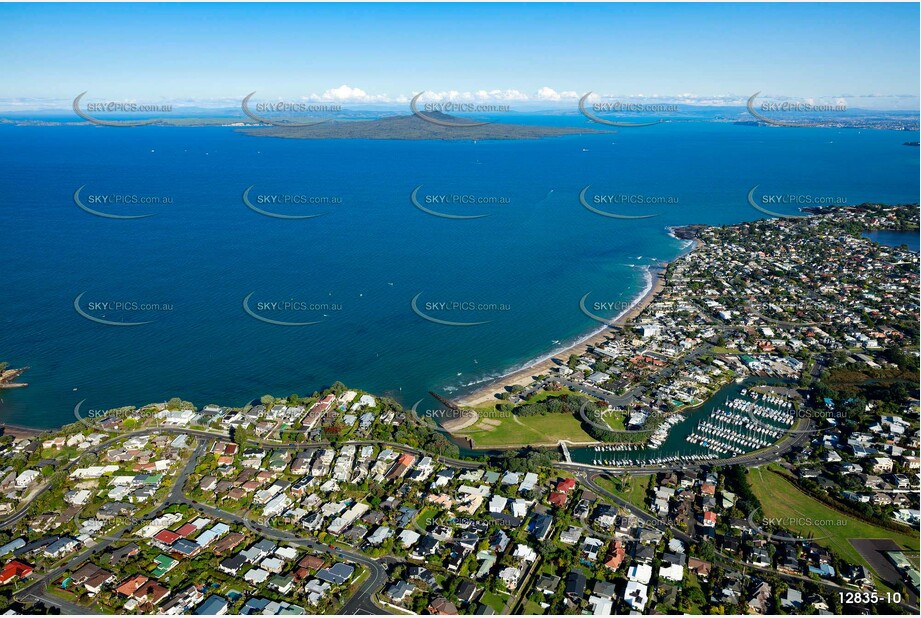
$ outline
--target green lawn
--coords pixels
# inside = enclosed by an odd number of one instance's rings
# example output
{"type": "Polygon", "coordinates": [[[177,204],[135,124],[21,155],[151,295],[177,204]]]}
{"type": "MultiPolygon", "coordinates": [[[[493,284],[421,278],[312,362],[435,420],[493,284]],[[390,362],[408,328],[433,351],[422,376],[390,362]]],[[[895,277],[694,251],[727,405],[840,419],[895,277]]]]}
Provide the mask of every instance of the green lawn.
{"type": "Polygon", "coordinates": [[[769,469],[752,468],[748,476],[753,491],[761,503],[766,518],[794,518],[786,527],[800,536],[815,538],[817,544],[825,546],[849,562],[870,566],[850,543],[849,539],[873,538],[893,540],[904,548],[917,552],[919,548],[918,536],[886,529],[837,511],[803,492],[787,480],[769,469]],[[807,522],[799,523],[796,518],[807,518],[822,525],[807,522]],[[828,526],[820,523],[828,521],[834,522],[828,526]],[[840,520],[844,525],[836,525],[840,520]]]}
{"type": "Polygon", "coordinates": [[[626,475],[615,480],[600,477],[596,479],[597,484],[630,503],[642,509],[646,510],[645,497],[651,475],[634,476],[632,475],[626,475]]]}
{"type": "Polygon", "coordinates": [[[563,388],[559,390],[541,390],[533,394],[525,400],[525,403],[538,403],[546,400],[552,398],[560,397],[566,395],[579,394],[568,388],[563,388]]]}
{"type": "Polygon", "coordinates": [[[687,579],[685,590],[688,592],[691,599],[687,614],[704,614],[703,610],[693,599],[706,599],[699,581],[695,573],[689,570],[686,575],[687,579]]]}
{"type": "Polygon", "coordinates": [[[427,530],[431,521],[437,513],[437,508],[433,506],[426,506],[421,511],[417,517],[417,524],[422,528],[427,530]]]}
{"type": "Polygon", "coordinates": [[[625,416],[625,412],[613,411],[602,416],[604,422],[614,431],[623,431],[626,429],[624,424],[625,416]]]}
{"type": "Polygon", "coordinates": [[[495,593],[485,590],[478,602],[488,606],[495,610],[496,614],[502,614],[504,610],[506,599],[495,593]]]}
{"type": "Polygon", "coordinates": [[[532,601],[529,600],[525,602],[523,609],[523,615],[543,615],[545,611],[540,605],[532,601]]]}
{"type": "Polygon", "coordinates": [[[475,424],[458,432],[458,435],[470,437],[477,447],[543,445],[555,445],[562,439],[578,442],[594,442],[593,438],[582,430],[580,422],[570,414],[561,413],[521,417],[513,416],[509,418],[482,418],[475,424]]]}

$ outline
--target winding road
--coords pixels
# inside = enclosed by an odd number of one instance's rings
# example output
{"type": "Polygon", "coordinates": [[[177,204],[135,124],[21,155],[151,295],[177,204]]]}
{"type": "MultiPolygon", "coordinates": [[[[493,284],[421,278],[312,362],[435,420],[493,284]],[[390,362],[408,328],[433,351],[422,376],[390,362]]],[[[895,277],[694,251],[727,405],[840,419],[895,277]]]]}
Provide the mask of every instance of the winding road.
{"type": "MultiPolygon", "coordinates": [[[[228,433],[162,426],[121,433],[85,451],[59,468],[57,474],[69,472],[85,454],[96,454],[128,437],[156,433],[182,434],[197,438],[199,443],[172,485],[167,496],[143,518],[148,520],[165,507],[183,503],[216,519],[250,527],[254,524],[242,516],[190,499],[185,492],[186,481],[195,468],[209,439],[228,439],[228,433]]],[[[375,602],[375,596],[387,582],[387,572],[380,562],[353,551],[333,547],[268,526],[257,527],[258,532],[276,540],[306,547],[364,566],[370,573],[339,612],[343,614],[380,614],[391,613],[375,602]]],[[[16,598],[25,601],[39,601],[57,607],[64,614],[86,614],[90,609],[63,600],[48,593],[47,586],[67,571],[75,568],[106,548],[134,523],[113,532],[108,540],[103,540],[68,559],[16,594],[16,598]]],[[[661,530],[671,529],[675,537],[692,543],[689,536],[602,488],[594,481],[599,475],[610,473],[611,469],[581,464],[558,463],[557,467],[570,471],[594,492],[633,512],[642,522],[661,530]]],[[[772,447],[730,459],[697,462],[689,467],[747,464],[757,465],[778,459],[810,436],[807,432],[788,435],[772,447]]],[[[389,446],[421,456],[426,455],[445,465],[466,469],[477,469],[485,464],[442,456],[397,443],[375,440],[344,441],[340,444],[389,446]]],[[[24,517],[35,500],[54,485],[50,482],[36,490],[19,509],[0,521],[0,529],[11,527],[24,517]]],[[[248,443],[278,449],[298,449],[333,445],[329,442],[282,442],[253,438],[248,443]]],[[[622,474],[644,474],[673,470],[674,466],[621,468],[616,471],[622,474]]],[[[801,419],[808,427],[809,419],[801,419]]]]}

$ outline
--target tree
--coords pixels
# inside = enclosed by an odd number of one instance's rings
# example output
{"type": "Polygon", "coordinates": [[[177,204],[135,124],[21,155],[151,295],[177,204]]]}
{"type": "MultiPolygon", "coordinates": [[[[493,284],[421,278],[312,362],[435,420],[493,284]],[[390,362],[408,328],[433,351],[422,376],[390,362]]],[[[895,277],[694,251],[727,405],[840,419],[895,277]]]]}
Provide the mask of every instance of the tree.
{"type": "Polygon", "coordinates": [[[271,395],[265,394],[260,399],[260,403],[267,408],[271,407],[275,402],[275,398],[271,395]]]}
{"type": "Polygon", "coordinates": [[[715,558],[716,552],[715,548],[713,544],[710,540],[705,540],[698,546],[697,551],[698,556],[703,560],[712,562],[715,558]]]}
{"type": "Polygon", "coordinates": [[[231,427],[229,432],[230,440],[241,447],[245,446],[249,438],[248,430],[240,425],[236,425],[231,427]]]}

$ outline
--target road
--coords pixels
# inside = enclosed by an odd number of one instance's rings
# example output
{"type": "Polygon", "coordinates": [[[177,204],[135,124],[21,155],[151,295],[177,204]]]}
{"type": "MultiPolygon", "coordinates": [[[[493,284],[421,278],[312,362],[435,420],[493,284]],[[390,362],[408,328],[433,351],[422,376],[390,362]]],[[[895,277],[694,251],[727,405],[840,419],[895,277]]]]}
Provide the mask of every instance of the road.
{"type": "MultiPolygon", "coordinates": [[[[673,537],[690,544],[697,541],[679,529],[658,518],[641,508],[628,502],[597,484],[596,478],[600,476],[607,476],[603,473],[588,471],[579,476],[581,482],[597,495],[602,496],[631,512],[645,525],[663,532],[670,531],[673,537]]],[[[757,567],[717,551],[714,561],[738,570],[744,574],[748,571],[756,571],[770,574],[788,582],[806,582],[839,592],[854,592],[857,588],[843,586],[821,579],[817,580],[810,577],[786,574],[768,567],[757,567]]],[[[900,605],[905,608],[917,613],[919,608],[904,600],[900,605]]]]}
{"type": "MultiPolygon", "coordinates": [[[[87,454],[96,454],[117,443],[133,436],[148,435],[154,433],[162,433],[183,434],[203,439],[229,439],[227,432],[208,431],[168,426],[146,428],[134,431],[121,433],[100,443],[84,451],[77,457],[68,461],[56,470],[56,474],[67,473],[87,454]]],[[[392,447],[419,456],[430,456],[436,461],[445,465],[466,469],[476,469],[483,466],[483,463],[453,458],[392,442],[376,440],[357,440],[338,443],[339,446],[350,445],[378,445],[392,447]]],[[[25,516],[33,502],[52,487],[53,483],[47,483],[31,495],[27,501],[21,504],[17,510],[0,520],[0,529],[9,528],[25,516]]],[[[277,449],[291,449],[296,450],[334,445],[328,441],[304,442],[280,442],[256,438],[251,438],[247,441],[252,444],[277,449]]]]}
{"type": "MultiPolygon", "coordinates": [[[[343,614],[387,614],[388,612],[374,604],[373,597],[387,582],[387,572],[379,563],[360,554],[342,549],[331,550],[328,546],[313,540],[300,537],[264,525],[256,531],[267,537],[304,546],[360,564],[369,570],[369,576],[339,612],[343,614]]],[[[63,614],[77,615],[91,613],[91,609],[58,598],[47,592],[46,587],[66,572],[77,568],[95,555],[105,550],[130,528],[138,526],[137,522],[131,522],[109,534],[105,539],[68,559],[16,594],[17,599],[24,602],[39,601],[59,608],[63,614]]],[[[199,440],[199,444],[174,481],[168,493],[160,503],[154,506],[144,520],[150,520],[165,507],[184,504],[214,518],[252,528],[253,524],[240,516],[190,499],[185,494],[185,485],[204,451],[206,444],[205,440],[199,440]]]]}
{"type": "MultiPolygon", "coordinates": [[[[199,439],[194,452],[175,480],[166,497],[148,513],[146,520],[165,507],[175,504],[186,504],[214,518],[247,526],[254,526],[241,516],[188,498],[184,490],[187,479],[193,471],[209,440],[214,439],[227,439],[227,434],[177,427],[153,427],[117,435],[84,452],[95,454],[128,437],[159,432],[190,435],[199,439]]],[[[373,614],[390,613],[374,602],[374,597],[387,582],[387,572],[378,561],[367,558],[362,554],[342,549],[332,549],[312,539],[301,537],[267,526],[256,529],[263,535],[339,557],[364,566],[370,573],[340,611],[344,614],[373,614]]],[[[88,609],[52,596],[46,590],[47,586],[67,571],[75,568],[106,548],[134,523],[113,532],[108,539],[86,549],[43,576],[15,595],[21,600],[39,600],[59,608],[62,613],[75,614],[86,613],[88,609]]],[[[559,467],[570,470],[597,494],[605,496],[634,513],[642,521],[662,531],[670,528],[668,524],[600,487],[594,479],[605,470],[585,465],[560,463],[559,467]]],[[[701,462],[709,465],[758,464],[777,459],[809,437],[807,433],[790,434],[779,443],[768,449],[730,459],[701,462]]],[[[481,467],[483,463],[460,460],[432,454],[396,443],[371,440],[363,440],[340,443],[360,445],[388,445],[420,456],[429,455],[444,464],[469,469],[481,467]]],[[[53,486],[51,482],[34,493],[21,508],[0,522],[0,528],[12,526],[26,514],[33,501],[53,486]]],[[[294,449],[330,445],[330,442],[284,443],[251,438],[250,443],[284,449],[294,449]]],[[[632,474],[646,474],[656,472],[656,468],[625,468],[618,472],[632,474]]],[[[58,472],[66,473],[78,463],[79,457],[64,464],[58,472]]],[[[674,536],[690,543],[692,539],[680,530],[671,527],[674,536]]],[[[673,470],[673,467],[662,467],[661,471],[673,470]]],[[[801,419],[808,424],[809,419],[801,419]]]]}
{"type": "MultiPolygon", "coordinates": [[[[114,543],[129,529],[137,526],[138,522],[132,521],[100,539],[100,542],[88,547],[45,574],[33,583],[16,594],[17,599],[24,602],[37,600],[58,607],[64,614],[88,614],[92,609],[63,600],[47,592],[47,586],[52,583],[64,573],[77,568],[96,554],[100,553],[114,543]]],[[[195,450],[184,467],[177,476],[168,494],[143,517],[141,521],[153,519],[159,511],[173,503],[177,497],[182,497],[184,485],[204,450],[206,443],[200,440],[195,450]]]]}
{"type": "Polygon", "coordinates": [[[350,615],[357,614],[389,614],[389,612],[374,603],[374,597],[387,581],[387,571],[380,563],[361,554],[343,549],[330,547],[311,538],[300,537],[285,531],[262,524],[258,525],[242,516],[189,498],[184,493],[172,497],[174,504],[185,504],[210,517],[246,527],[267,538],[309,548],[317,552],[350,561],[362,565],[369,571],[369,575],[338,613],[350,615]]]}

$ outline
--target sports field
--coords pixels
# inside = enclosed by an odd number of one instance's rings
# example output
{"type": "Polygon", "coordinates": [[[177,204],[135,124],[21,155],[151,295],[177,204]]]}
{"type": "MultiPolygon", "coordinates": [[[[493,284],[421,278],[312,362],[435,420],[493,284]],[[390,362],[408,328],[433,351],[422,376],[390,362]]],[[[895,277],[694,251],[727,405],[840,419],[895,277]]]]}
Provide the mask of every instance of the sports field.
{"type": "Polygon", "coordinates": [[[456,435],[471,438],[477,448],[537,445],[550,446],[555,445],[561,440],[576,442],[594,442],[595,440],[582,429],[579,421],[570,414],[562,413],[520,417],[513,415],[500,418],[492,417],[482,417],[473,425],[457,432],[456,435]]]}
{"type": "Polygon", "coordinates": [[[852,545],[849,539],[891,539],[910,552],[919,552],[919,539],[917,534],[903,533],[883,528],[836,510],[813,498],[779,475],[766,468],[751,468],[748,478],[753,491],[761,503],[766,518],[782,518],[789,521],[786,528],[803,537],[816,539],[816,543],[827,547],[849,562],[873,568],[852,545]]]}

